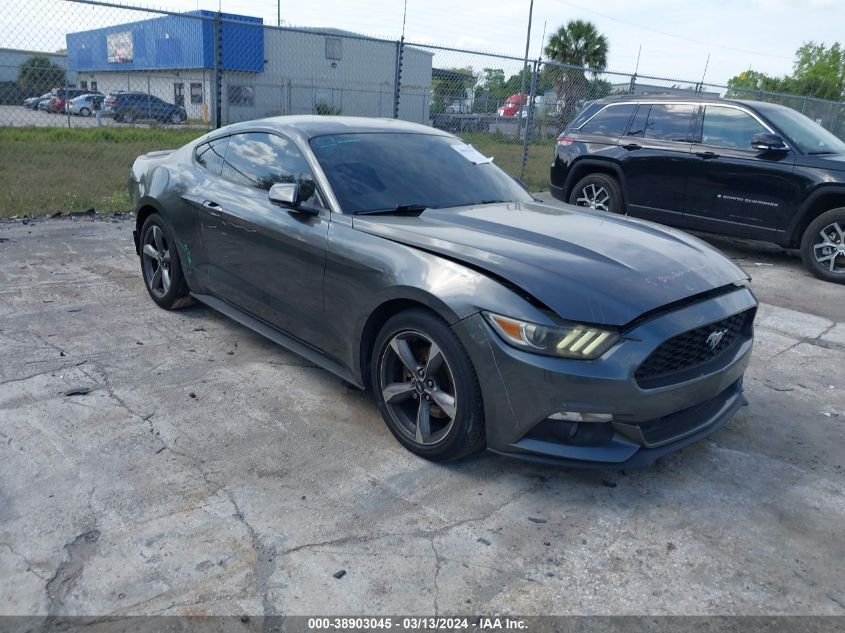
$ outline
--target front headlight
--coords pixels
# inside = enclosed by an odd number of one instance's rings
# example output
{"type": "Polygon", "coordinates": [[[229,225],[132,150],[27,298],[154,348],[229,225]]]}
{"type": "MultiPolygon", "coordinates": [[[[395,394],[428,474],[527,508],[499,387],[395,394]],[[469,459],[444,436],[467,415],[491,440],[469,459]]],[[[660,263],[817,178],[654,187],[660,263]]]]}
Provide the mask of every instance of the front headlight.
{"type": "Polygon", "coordinates": [[[600,357],[620,339],[619,334],[615,331],[594,326],[573,323],[560,326],[546,326],[487,312],[482,312],[485,318],[505,341],[514,346],[524,350],[547,355],[579,359],[595,359],[600,357]]]}

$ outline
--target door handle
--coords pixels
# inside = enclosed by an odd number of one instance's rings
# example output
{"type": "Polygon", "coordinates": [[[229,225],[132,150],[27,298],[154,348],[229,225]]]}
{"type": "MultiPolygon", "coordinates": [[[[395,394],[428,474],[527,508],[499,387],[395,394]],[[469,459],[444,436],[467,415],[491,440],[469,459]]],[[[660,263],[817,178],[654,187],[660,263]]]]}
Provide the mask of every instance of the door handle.
{"type": "Polygon", "coordinates": [[[642,149],[642,146],[638,144],[634,143],[623,144],[622,147],[624,149],[630,151],[642,149]]]}
{"type": "Polygon", "coordinates": [[[713,152],[709,151],[703,152],[696,152],[696,156],[706,160],[714,159],[719,158],[719,155],[713,152]]]}
{"type": "Polygon", "coordinates": [[[222,215],[223,209],[219,204],[213,201],[209,200],[204,200],[201,205],[207,210],[208,214],[214,217],[219,217],[222,215]]]}

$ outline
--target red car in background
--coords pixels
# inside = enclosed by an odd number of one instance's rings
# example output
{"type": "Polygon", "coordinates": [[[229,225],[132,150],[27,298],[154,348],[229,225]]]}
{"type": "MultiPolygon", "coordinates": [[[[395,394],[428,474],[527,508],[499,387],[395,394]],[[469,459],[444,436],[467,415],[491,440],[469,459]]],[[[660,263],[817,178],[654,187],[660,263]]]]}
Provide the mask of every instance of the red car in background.
{"type": "Polygon", "coordinates": [[[59,113],[65,112],[66,102],[74,98],[90,92],[90,91],[77,88],[57,88],[52,90],[48,106],[48,112],[59,113]]]}
{"type": "Polygon", "coordinates": [[[523,92],[509,96],[497,110],[499,116],[508,117],[516,117],[521,111],[523,106],[527,104],[529,96],[523,92]]]}

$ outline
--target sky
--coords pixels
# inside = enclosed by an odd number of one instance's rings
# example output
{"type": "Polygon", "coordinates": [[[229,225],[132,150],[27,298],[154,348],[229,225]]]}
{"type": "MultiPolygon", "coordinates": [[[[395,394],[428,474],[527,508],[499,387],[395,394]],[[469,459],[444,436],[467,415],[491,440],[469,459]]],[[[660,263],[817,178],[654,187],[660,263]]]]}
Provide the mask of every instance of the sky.
{"type": "MultiPolygon", "coordinates": [[[[608,70],[629,74],[638,68],[639,74],[689,81],[706,81],[721,84],[748,68],[780,76],[791,71],[795,51],[804,41],[845,42],[845,10],[841,0],[607,0],[535,0],[529,56],[536,59],[548,35],[569,20],[578,18],[592,21],[609,40],[608,70]]],[[[407,0],[406,41],[524,56],[530,0],[407,0]]],[[[395,39],[402,32],[403,0],[280,0],[283,25],[331,27],[395,39]]],[[[0,47],[30,48],[40,45],[57,48],[67,25],[74,31],[101,25],[98,20],[111,10],[47,0],[21,0],[15,4],[15,15],[24,24],[12,25],[6,9],[0,8],[0,47]]],[[[263,17],[266,23],[276,24],[277,0],[157,0],[154,6],[171,10],[215,9],[263,17]]],[[[476,66],[504,67],[508,74],[518,69],[518,63],[503,63],[446,52],[437,53],[433,64],[439,67],[476,66]]]]}

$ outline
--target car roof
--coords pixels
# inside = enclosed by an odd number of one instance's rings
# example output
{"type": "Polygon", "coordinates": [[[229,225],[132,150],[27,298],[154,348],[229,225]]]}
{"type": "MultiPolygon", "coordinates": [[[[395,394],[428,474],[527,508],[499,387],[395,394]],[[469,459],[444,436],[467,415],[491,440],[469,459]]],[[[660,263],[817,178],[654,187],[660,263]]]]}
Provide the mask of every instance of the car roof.
{"type": "Polygon", "coordinates": [[[751,100],[726,98],[691,92],[687,94],[677,93],[655,94],[640,94],[615,95],[593,101],[593,103],[604,104],[648,102],[685,102],[708,103],[723,103],[741,105],[754,109],[774,109],[788,107],[767,102],[751,100]]]}
{"type": "Polygon", "coordinates": [[[304,115],[287,115],[247,121],[226,126],[216,131],[215,136],[249,130],[270,129],[292,136],[296,136],[306,141],[319,136],[356,133],[399,133],[436,135],[450,137],[451,134],[426,125],[408,122],[399,119],[338,116],[304,115]]]}

